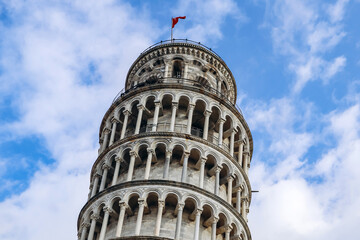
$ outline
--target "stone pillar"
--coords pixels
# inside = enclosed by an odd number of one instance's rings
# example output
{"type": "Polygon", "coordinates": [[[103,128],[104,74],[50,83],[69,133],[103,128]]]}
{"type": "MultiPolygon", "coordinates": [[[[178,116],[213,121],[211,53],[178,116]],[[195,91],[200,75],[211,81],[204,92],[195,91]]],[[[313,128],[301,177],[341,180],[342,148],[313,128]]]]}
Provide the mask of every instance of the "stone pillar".
{"type": "Polygon", "coordinates": [[[195,224],[194,239],[195,240],[199,240],[200,225],[200,221],[202,210],[203,209],[197,209],[196,211],[195,224]]]}
{"type": "Polygon", "coordinates": [[[91,196],[92,197],[96,194],[99,180],[99,176],[100,175],[96,174],[95,173],[93,186],[91,196]]]}
{"type": "Polygon", "coordinates": [[[138,201],[139,207],[139,211],[138,211],[136,224],[135,233],[136,236],[140,235],[140,233],[142,221],[144,209],[146,203],[144,199],[139,199],[138,201]]]}
{"type": "Polygon", "coordinates": [[[135,163],[136,153],[135,151],[130,151],[130,162],[128,170],[127,181],[131,181],[132,179],[134,168],[135,163]]]}
{"type": "Polygon", "coordinates": [[[159,236],[160,232],[161,222],[163,211],[165,205],[165,201],[163,200],[158,200],[158,209],[155,228],[154,234],[155,236],[159,236]]]}
{"type": "Polygon", "coordinates": [[[236,208],[237,212],[241,214],[241,189],[239,186],[236,193],[236,208]]]}
{"type": "Polygon", "coordinates": [[[159,102],[154,102],[155,106],[154,115],[153,121],[152,130],[154,133],[157,129],[158,119],[160,107],[160,102],[158,101],[159,102]]]}
{"type": "Polygon", "coordinates": [[[203,139],[206,139],[207,141],[208,135],[209,125],[209,121],[211,113],[211,111],[206,110],[204,113],[205,119],[203,133],[203,139]]]}
{"type": "Polygon", "coordinates": [[[118,177],[120,169],[121,163],[124,160],[119,157],[116,157],[115,159],[116,163],[113,177],[111,186],[114,186],[116,184],[118,177]]]}
{"type": "Polygon", "coordinates": [[[110,212],[112,211],[112,209],[108,207],[104,207],[103,209],[104,211],[104,215],[101,229],[100,234],[99,240],[104,240],[105,238],[105,236],[107,228],[108,221],[110,212]]]}
{"type": "Polygon", "coordinates": [[[144,107],[145,106],[139,105],[137,106],[138,110],[138,113],[136,125],[135,129],[135,133],[133,134],[139,134],[141,124],[142,118],[144,107]]]}
{"type": "Polygon", "coordinates": [[[240,166],[244,165],[242,164],[243,152],[243,142],[244,141],[240,140],[239,147],[238,158],[238,162],[240,165],[240,166]]]}
{"type": "Polygon", "coordinates": [[[91,224],[89,234],[88,236],[88,240],[93,240],[95,230],[96,224],[96,223],[99,219],[99,215],[95,214],[94,214],[92,215],[91,216],[91,224]]]}
{"type": "Polygon", "coordinates": [[[172,152],[173,151],[166,151],[166,157],[164,165],[164,170],[163,177],[164,179],[168,179],[169,171],[170,163],[172,152]]]}
{"type": "Polygon", "coordinates": [[[103,168],[103,173],[100,186],[99,192],[103,191],[104,190],[107,178],[108,171],[110,168],[110,166],[106,164],[104,164],[102,168],[103,168]]]}
{"type": "Polygon", "coordinates": [[[179,103],[173,102],[172,105],[172,113],[171,117],[170,130],[168,131],[173,132],[175,127],[176,115],[178,104],[179,103]]]}
{"type": "Polygon", "coordinates": [[[217,195],[219,194],[220,180],[220,172],[222,168],[223,167],[217,166],[215,172],[216,176],[215,183],[215,187],[214,194],[217,195]]]}
{"type": "Polygon", "coordinates": [[[117,123],[120,121],[115,118],[112,118],[112,127],[110,139],[109,146],[111,146],[114,142],[116,131],[117,123]]]}
{"type": "Polygon", "coordinates": [[[225,119],[222,119],[221,117],[219,127],[219,132],[218,145],[221,146],[222,146],[223,142],[223,126],[225,122],[225,119]]]}
{"type": "Polygon", "coordinates": [[[121,134],[120,139],[123,139],[125,136],[126,131],[127,127],[128,120],[130,113],[128,110],[125,110],[124,113],[124,118],[121,134]]]}
{"type": "Polygon", "coordinates": [[[185,63],[184,61],[184,79],[187,79],[188,75],[188,67],[189,63],[187,62],[185,63]]]}
{"type": "Polygon", "coordinates": [[[232,204],[232,184],[233,180],[234,180],[232,176],[229,176],[227,180],[228,186],[227,201],[231,206],[232,204]]]}
{"type": "Polygon", "coordinates": [[[230,142],[230,147],[229,145],[230,149],[230,154],[233,158],[234,154],[234,144],[235,134],[236,132],[234,128],[231,133],[230,142]]]}
{"type": "Polygon", "coordinates": [[[179,203],[177,207],[178,207],[177,214],[176,233],[175,231],[175,240],[179,240],[180,238],[181,231],[182,217],[183,209],[184,205],[183,203],[179,203]]]}
{"type": "Polygon", "coordinates": [[[212,222],[211,235],[211,240],[216,240],[216,229],[217,229],[216,227],[218,219],[219,218],[214,217],[212,222]]]}
{"type": "Polygon", "coordinates": [[[82,223],[81,228],[82,226],[81,236],[80,240],[85,240],[86,238],[87,231],[90,226],[90,224],[88,223],[84,223],[86,222],[82,223]]]}
{"type": "Polygon", "coordinates": [[[118,221],[116,232],[116,237],[120,237],[121,235],[123,224],[125,213],[127,206],[125,202],[119,202],[120,207],[120,211],[118,221]]]}
{"type": "Polygon", "coordinates": [[[204,176],[205,168],[205,164],[207,160],[206,158],[202,158],[201,161],[200,171],[199,186],[201,188],[203,188],[204,182],[204,176]]]}
{"type": "Polygon", "coordinates": [[[184,154],[183,167],[182,171],[181,182],[186,182],[187,178],[187,172],[188,160],[190,153],[186,152],[184,154]]]}
{"type": "Polygon", "coordinates": [[[225,232],[225,240],[230,240],[230,235],[232,228],[230,225],[227,225],[225,232]]]}
{"type": "Polygon", "coordinates": [[[187,134],[191,134],[191,129],[193,114],[195,106],[194,104],[189,104],[188,120],[187,124],[187,128],[186,132],[187,134]]]}
{"type": "Polygon", "coordinates": [[[247,211],[246,206],[247,200],[245,194],[243,194],[242,201],[241,214],[245,221],[247,221],[247,211]]]}
{"type": "Polygon", "coordinates": [[[248,174],[249,163],[250,153],[248,152],[249,151],[245,152],[245,159],[243,168],[247,176],[248,174]]]}
{"type": "Polygon", "coordinates": [[[145,180],[149,179],[151,164],[152,160],[152,156],[154,152],[154,150],[149,148],[148,147],[147,152],[148,154],[146,163],[145,174],[144,178],[145,180]]]}
{"type": "Polygon", "coordinates": [[[102,152],[106,149],[108,142],[108,135],[110,132],[111,131],[107,128],[105,128],[104,131],[104,137],[102,147],[102,151],[100,152],[102,152]]]}

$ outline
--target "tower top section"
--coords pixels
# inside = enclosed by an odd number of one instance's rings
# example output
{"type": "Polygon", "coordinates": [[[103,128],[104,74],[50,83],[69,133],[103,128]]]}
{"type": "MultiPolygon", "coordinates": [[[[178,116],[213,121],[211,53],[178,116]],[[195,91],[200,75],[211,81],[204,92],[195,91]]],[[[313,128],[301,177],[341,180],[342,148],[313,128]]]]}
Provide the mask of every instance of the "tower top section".
{"type": "Polygon", "coordinates": [[[126,80],[125,90],[148,84],[164,83],[162,82],[177,84],[190,85],[200,87],[215,94],[235,105],[237,94],[236,83],[232,73],[222,58],[211,49],[203,45],[199,42],[192,41],[187,39],[175,39],[172,41],[168,40],[159,42],[151,46],[142,52],[129,69],[126,80]]]}

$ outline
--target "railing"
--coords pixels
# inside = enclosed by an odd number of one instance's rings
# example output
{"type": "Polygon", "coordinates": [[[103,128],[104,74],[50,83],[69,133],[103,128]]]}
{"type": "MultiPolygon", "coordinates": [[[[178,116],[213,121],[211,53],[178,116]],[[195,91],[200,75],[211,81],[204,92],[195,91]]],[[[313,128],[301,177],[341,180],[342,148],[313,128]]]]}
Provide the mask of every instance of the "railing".
{"type": "MultiPolygon", "coordinates": [[[[156,132],[169,132],[170,130],[170,123],[158,123],[156,127],[156,132]]],[[[174,132],[178,133],[182,133],[186,134],[187,132],[187,125],[183,124],[175,124],[174,127],[174,132]]],[[[191,127],[191,135],[201,138],[203,138],[203,130],[195,127],[191,127]]],[[[140,128],[139,133],[153,132],[152,131],[154,125],[155,127],[155,124],[147,124],[147,125],[140,128]]],[[[206,140],[216,145],[218,145],[218,137],[215,136],[211,134],[209,134],[206,140]]],[[[131,136],[135,134],[135,130],[133,127],[132,129],[128,129],[125,133],[125,137],[131,136]]],[[[229,151],[229,145],[223,141],[222,146],[226,151],[229,151]]]]}
{"type": "Polygon", "coordinates": [[[185,85],[194,87],[199,88],[206,91],[206,92],[214,94],[229,104],[233,106],[239,111],[241,115],[243,115],[241,110],[239,106],[235,103],[234,105],[228,98],[228,96],[222,93],[216,89],[211,87],[207,85],[203,85],[199,82],[195,80],[180,78],[167,77],[167,78],[156,79],[158,80],[154,82],[143,82],[136,85],[126,90],[125,89],[125,88],[120,91],[115,97],[112,103],[116,102],[117,101],[124,95],[130,92],[142,87],[147,86],[158,84],[174,84],[185,85]]]}
{"type": "Polygon", "coordinates": [[[161,41],[152,45],[143,51],[140,55],[146,54],[147,52],[153,48],[158,46],[161,45],[173,43],[189,43],[200,46],[208,50],[219,58],[223,61],[221,57],[214,51],[210,48],[204,45],[199,42],[194,41],[187,39],[175,39],[171,40],[167,40],[161,41]]]}

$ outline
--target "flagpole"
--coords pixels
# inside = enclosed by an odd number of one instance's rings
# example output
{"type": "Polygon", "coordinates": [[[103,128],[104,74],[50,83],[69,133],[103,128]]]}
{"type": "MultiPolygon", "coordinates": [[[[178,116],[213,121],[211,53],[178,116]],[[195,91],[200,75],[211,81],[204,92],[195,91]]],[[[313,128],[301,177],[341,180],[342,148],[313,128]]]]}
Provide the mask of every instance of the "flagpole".
{"type": "Polygon", "coordinates": [[[171,18],[171,42],[173,42],[173,30],[172,26],[173,18],[171,18]]]}

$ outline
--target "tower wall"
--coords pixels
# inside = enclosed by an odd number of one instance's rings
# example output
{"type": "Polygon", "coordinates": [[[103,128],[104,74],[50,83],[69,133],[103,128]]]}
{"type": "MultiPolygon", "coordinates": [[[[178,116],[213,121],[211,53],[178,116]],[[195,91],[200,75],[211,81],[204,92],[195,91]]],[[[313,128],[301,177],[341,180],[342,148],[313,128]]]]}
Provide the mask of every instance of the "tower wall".
{"type": "Polygon", "coordinates": [[[126,87],[115,99],[102,121],[99,134],[100,142],[99,155],[92,168],[88,201],[80,212],[78,221],[79,239],[135,239],[160,237],[159,239],[252,239],[247,223],[247,214],[251,199],[251,188],[248,176],[252,151],[252,139],[250,130],[236,104],[236,87],[234,78],[223,60],[212,51],[202,46],[186,42],[155,45],[143,52],[130,68],[126,82],[126,87]]]}

